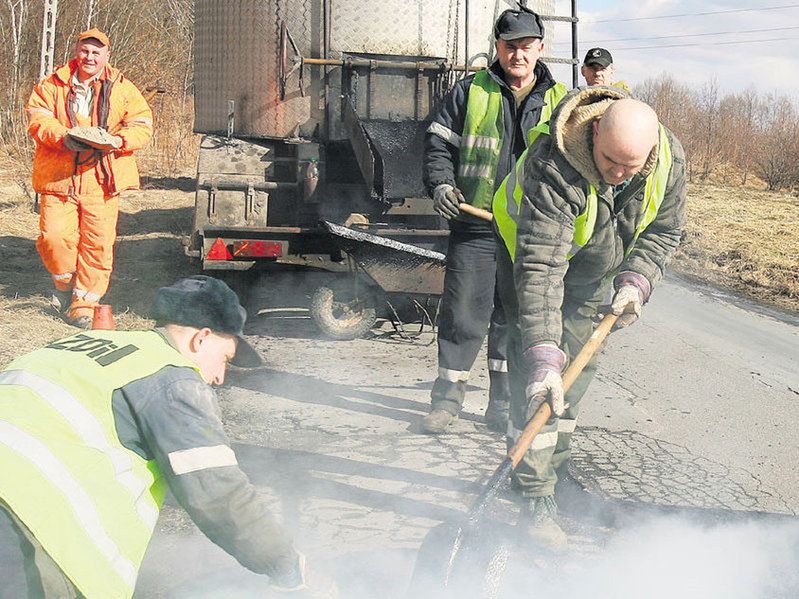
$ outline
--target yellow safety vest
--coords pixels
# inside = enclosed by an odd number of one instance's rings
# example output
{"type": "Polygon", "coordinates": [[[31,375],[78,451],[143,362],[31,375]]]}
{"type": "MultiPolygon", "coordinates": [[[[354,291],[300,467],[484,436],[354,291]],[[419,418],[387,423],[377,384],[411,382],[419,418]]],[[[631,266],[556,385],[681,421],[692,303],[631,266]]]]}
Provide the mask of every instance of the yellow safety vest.
{"type": "MultiPolygon", "coordinates": [[[[466,115],[459,150],[458,172],[456,176],[456,184],[468,203],[482,209],[491,210],[497,164],[498,166],[504,131],[504,112],[502,108],[502,93],[499,85],[493,78],[487,69],[475,75],[469,90],[466,115]]],[[[556,83],[545,92],[544,98],[545,104],[542,108],[538,124],[548,121],[555,106],[568,93],[568,89],[561,83],[556,83]]]]}
{"type": "Polygon", "coordinates": [[[198,369],[154,331],[136,332],[88,331],[65,338],[13,361],[0,375],[0,496],[28,528],[79,591],[88,598],[130,598],[133,594],[138,571],[158,517],[167,487],[154,460],[148,461],[123,446],[117,436],[112,407],[112,393],[131,382],[152,375],[168,365],[198,369]]]}
{"type": "MultiPolygon", "coordinates": [[[[493,198],[493,210],[496,227],[509,253],[511,259],[515,261],[518,221],[523,194],[522,185],[524,174],[524,164],[529,148],[539,135],[549,135],[549,125],[545,122],[530,131],[528,148],[518,160],[514,169],[502,183],[493,198]]],[[[638,237],[655,219],[664,198],[672,163],[672,155],[665,128],[660,124],[660,129],[657,164],[646,179],[642,213],[639,217],[633,239],[626,250],[625,257],[631,252],[638,237]]],[[[596,188],[589,183],[587,187],[586,207],[575,219],[572,247],[567,256],[570,259],[585,246],[593,235],[596,220],[598,200],[596,188]]]]}

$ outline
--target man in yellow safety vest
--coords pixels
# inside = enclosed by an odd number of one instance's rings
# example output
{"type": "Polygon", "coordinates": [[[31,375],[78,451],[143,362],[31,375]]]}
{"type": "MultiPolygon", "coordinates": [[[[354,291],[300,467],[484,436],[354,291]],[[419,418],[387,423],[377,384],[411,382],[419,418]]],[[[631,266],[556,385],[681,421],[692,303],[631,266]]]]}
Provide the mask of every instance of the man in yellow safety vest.
{"type": "Polygon", "coordinates": [[[436,211],[449,221],[450,229],[444,287],[440,310],[438,341],[438,374],[431,393],[431,411],[422,420],[421,427],[424,433],[436,434],[445,432],[456,419],[464,401],[466,385],[475,359],[488,331],[489,402],[484,418],[490,427],[504,433],[507,427],[509,399],[506,350],[507,338],[504,312],[495,291],[496,259],[496,242],[490,223],[460,210],[462,203],[490,212],[493,194],[527,146],[528,130],[548,120],[554,106],[568,92],[564,85],[555,81],[546,65],[539,60],[543,49],[544,26],[539,16],[526,8],[503,11],[496,22],[494,30],[497,58],[488,68],[458,82],[444,99],[428,130],[426,141],[425,178],[436,211]]]}
{"type": "Polygon", "coordinates": [[[247,568],[269,576],[273,592],[299,598],[336,596],[334,584],[310,574],[304,560],[239,466],[223,428],[213,386],[223,384],[228,363],[243,367],[261,366],[261,358],[241,335],[247,315],[234,292],[220,280],[199,275],[158,290],[151,311],[158,328],[147,331],[87,331],[57,341],[17,359],[0,373],[0,560],[0,598],[130,598],[133,594],[139,569],[168,487],[202,531],[247,568]]]}

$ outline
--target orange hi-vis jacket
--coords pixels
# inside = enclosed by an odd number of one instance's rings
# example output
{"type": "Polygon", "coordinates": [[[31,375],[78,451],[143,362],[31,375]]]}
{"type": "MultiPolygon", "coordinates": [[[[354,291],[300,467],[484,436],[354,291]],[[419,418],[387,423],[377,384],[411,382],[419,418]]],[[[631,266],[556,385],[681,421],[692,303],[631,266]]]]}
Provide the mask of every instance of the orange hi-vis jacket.
{"type": "Polygon", "coordinates": [[[78,62],[72,60],[41,81],[34,89],[26,107],[29,120],[28,131],[37,144],[33,166],[33,186],[36,192],[66,196],[76,194],[75,179],[89,169],[98,169],[105,195],[114,195],[122,191],[139,188],[139,175],[133,152],[143,147],[151,139],[153,130],[152,111],[139,90],[119,70],[107,65],[94,84],[93,104],[91,111],[91,126],[104,125],[110,134],[119,136],[124,140],[120,149],[100,154],[91,152],[76,153],[63,146],[63,139],[70,127],[80,124],[70,108],[72,89],[71,84],[78,62]]]}

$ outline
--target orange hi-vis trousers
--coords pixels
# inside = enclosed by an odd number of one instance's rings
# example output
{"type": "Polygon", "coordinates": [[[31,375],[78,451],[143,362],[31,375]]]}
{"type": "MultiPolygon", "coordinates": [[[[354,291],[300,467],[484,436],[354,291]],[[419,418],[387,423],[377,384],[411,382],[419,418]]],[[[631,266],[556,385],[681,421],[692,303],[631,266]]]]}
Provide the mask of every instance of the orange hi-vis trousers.
{"type": "Polygon", "coordinates": [[[113,255],[119,207],[119,195],[106,196],[97,176],[96,167],[85,170],[76,177],[77,188],[75,196],[65,196],[46,194],[40,195],[40,235],[37,241],[37,249],[47,270],[51,273],[56,289],[60,291],[73,291],[72,302],[67,313],[68,317],[73,319],[83,316],[92,317],[94,307],[107,291],[113,266],[113,255]]]}

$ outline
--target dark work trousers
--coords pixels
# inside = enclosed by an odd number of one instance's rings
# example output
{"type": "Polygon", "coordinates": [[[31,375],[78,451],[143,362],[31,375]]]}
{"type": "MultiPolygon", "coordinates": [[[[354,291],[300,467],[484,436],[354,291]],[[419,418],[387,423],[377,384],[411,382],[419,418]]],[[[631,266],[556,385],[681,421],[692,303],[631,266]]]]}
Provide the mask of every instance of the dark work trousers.
{"type": "MultiPolygon", "coordinates": [[[[512,475],[513,486],[525,496],[534,497],[552,495],[557,481],[557,469],[570,459],[570,444],[572,435],[575,430],[580,401],[587,390],[596,370],[596,356],[588,362],[565,396],[565,401],[569,406],[560,418],[552,417],[538,434],[512,475]]],[[[502,245],[498,257],[498,288],[505,304],[509,322],[508,335],[508,358],[511,399],[510,420],[508,428],[507,447],[512,447],[519,438],[527,422],[526,412],[528,404],[526,396],[527,370],[522,358],[523,350],[520,331],[518,324],[518,306],[515,285],[513,281],[513,267],[508,253],[502,245]]],[[[561,312],[562,320],[562,334],[561,349],[567,354],[567,365],[577,354],[590,337],[594,329],[593,318],[609,287],[609,279],[584,287],[571,286],[567,287],[561,312]]]]}
{"type": "Polygon", "coordinates": [[[490,382],[489,397],[491,401],[509,401],[509,390],[507,372],[507,326],[504,311],[496,293],[496,238],[493,231],[468,232],[452,230],[449,239],[443,293],[440,310],[438,336],[438,374],[431,393],[432,409],[443,409],[456,416],[462,407],[470,372],[488,330],[488,362],[490,382]]]}
{"type": "Polygon", "coordinates": [[[0,599],[82,599],[83,597],[46,552],[27,527],[13,514],[5,503],[0,500],[0,599]]]}

